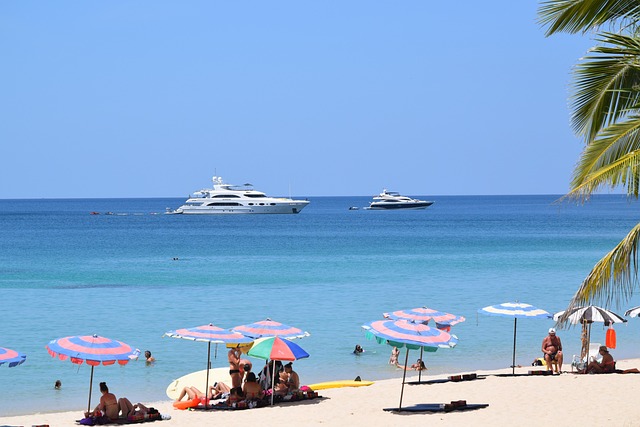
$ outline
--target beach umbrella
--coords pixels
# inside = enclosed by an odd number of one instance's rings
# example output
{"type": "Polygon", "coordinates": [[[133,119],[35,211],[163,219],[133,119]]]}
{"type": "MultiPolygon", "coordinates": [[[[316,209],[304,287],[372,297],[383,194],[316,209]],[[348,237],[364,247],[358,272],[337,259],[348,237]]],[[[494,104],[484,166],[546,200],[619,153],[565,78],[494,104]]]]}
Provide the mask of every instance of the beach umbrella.
{"type": "Polygon", "coordinates": [[[88,407],[87,412],[91,412],[91,393],[94,367],[100,365],[112,365],[116,363],[120,365],[125,365],[131,360],[129,356],[133,354],[133,350],[131,346],[123,342],[95,335],[89,335],[85,336],[72,336],[56,339],[51,341],[46,345],[46,349],[53,358],[57,357],[61,360],[65,360],[70,359],[71,362],[79,365],[85,362],[91,366],[91,370],[89,394],[88,407]]]}
{"type": "MultiPolygon", "coordinates": [[[[462,316],[439,311],[424,306],[406,310],[401,310],[388,313],[383,313],[383,317],[397,321],[401,319],[429,324],[427,323],[432,320],[436,323],[436,328],[449,332],[450,327],[467,320],[462,316]]],[[[421,381],[421,372],[419,370],[418,381],[421,381]]],[[[421,360],[423,355],[423,350],[421,347],[421,360]]]]}
{"type": "Polygon", "coordinates": [[[640,306],[638,306],[627,310],[624,315],[630,317],[640,317],[640,306]]]}
{"type": "Polygon", "coordinates": [[[383,313],[383,317],[394,320],[404,319],[405,320],[412,320],[416,322],[428,323],[431,319],[435,322],[438,329],[443,329],[465,321],[466,319],[462,316],[439,311],[426,307],[421,307],[405,310],[401,310],[388,313],[383,313]]]}
{"type": "Polygon", "coordinates": [[[265,337],[272,337],[277,336],[281,338],[292,339],[301,338],[310,336],[309,333],[295,327],[280,323],[267,318],[267,319],[253,323],[234,327],[232,330],[254,339],[265,337]]]}
{"type": "Polygon", "coordinates": [[[514,331],[513,346],[512,369],[512,375],[515,375],[515,359],[516,349],[517,327],[517,318],[543,319],[547,319],[551,317],[550,313],[544,310],[540,309],[528,304],[516,302],[511,302],[492,306],[488,306],[478,310],[478,312],[487,315],[493,316],[510,317],[514,318],[514,331]]]}
{"type": "Polygon", "coordinates": [[[14,367],[24,363],[26,359],[26,355],[11,349],[0,347],[0,365],[6,364],[10,367],[14,367]]]}
{"type": "Polygon", "coordinates": [[[406,370],[408,362],[409,349],[423,349],[428,352],[434,352],[439,348],[452,348],[457,344],[458,340],[456,337],[446,332],[414,321],[400,320],[377,320],[361,326],[365,331],[365,336],[370,339],[374,339],[379,343],[387,344],[391,346],[400,348],[407,347],[399,407],[401,409],[406,376],[406,370]]]}
{"type": "MultiPolygon", "coordinates": [[[[208,343],[207,352],[207,370],[204,395],[208,397],[210,360],[210,352],[211,344],[215,342],[217,350],[217,344],[243,344],[250,343],[254,340],[239,333],[227,329],[223,329],[211,324],[189,328],[185,328],[167,332],[163,335],[170,337],[208,343]]],[[[205,399],[205,408],[208,404],[208,399],[205,399]]]]}
{"type": "Polygon", "coordinates": [[[272,382],[271,404],[273,405],[275,381],[275,361],[292,361],[309,357],[309,354],[298,345],[289,340],[277,337],[265,337],[256,340],[247,354],[250,356],[266,360],[271,360],[273,364],[271,372],[272,382]]]}
{"type": "Polygon", "coordinates": [[[596,306],[586,306],[576,307],[558,312],[553,315],[553,319],[557,322],[568,322],[575,325],[580,323],[583,328],[583,340],[582,345],[581,358],[584,358],[588,351],[590,342],[591,324],[595,322],[602,322],[605,326],[609,326],[615,323],[624,323],[628,321],[623,317],[609,310],[596,306]]]}

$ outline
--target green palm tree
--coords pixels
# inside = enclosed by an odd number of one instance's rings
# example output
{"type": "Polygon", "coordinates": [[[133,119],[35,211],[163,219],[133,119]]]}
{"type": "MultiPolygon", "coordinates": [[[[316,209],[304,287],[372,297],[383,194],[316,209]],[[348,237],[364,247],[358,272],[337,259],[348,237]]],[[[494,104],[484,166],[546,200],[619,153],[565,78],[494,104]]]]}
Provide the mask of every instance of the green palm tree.
{"type": "MultiPolygon", "coordinates": [[[[574,172],[570,191],[565,197],[585,201],[595,192],[605,187],[624,187],[630,197],[638,198],[640,183],[640,36],[638,32],[640,19],[640,0],[552,0],[541,3],[539,10],[539,22],[547,28],[547,35],[563,32],[573,33],[595,31],[606,25],[611,32],[598,32],[595,38],[598,45],[591,49],[575,68],[572,101],[572,123],[575,133],[584,138],[585,146],[574,172]]],[[[606,306],[628,300],[638,283],[638,253],[640,242],[640,222],[628,234],[620,243],[597,263],[582,283],[570,303],[569,307],[600,302],[606,306]]]]}

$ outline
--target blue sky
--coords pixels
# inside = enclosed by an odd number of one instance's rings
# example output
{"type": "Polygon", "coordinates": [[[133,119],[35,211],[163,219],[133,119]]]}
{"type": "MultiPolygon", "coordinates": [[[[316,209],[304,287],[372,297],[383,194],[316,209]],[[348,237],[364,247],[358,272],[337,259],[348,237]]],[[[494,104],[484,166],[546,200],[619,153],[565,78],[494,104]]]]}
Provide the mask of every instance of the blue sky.
{"type": "Polygon", "coordinates": [[[505,0],[488,2],[376,1],[39,1],[0,1],[0,142],[0,198],[117,197],[180,197],[208,185],[215,171],[233,184],[249,182],[271,195],[372,195],[384,187],[412,195],[550,194],[565,193],[583,143],[572,134],[568,104],[571,69],[593,43],[588,37],[563,35],[546,38],[536,20],[537,2],[505,0]]]}

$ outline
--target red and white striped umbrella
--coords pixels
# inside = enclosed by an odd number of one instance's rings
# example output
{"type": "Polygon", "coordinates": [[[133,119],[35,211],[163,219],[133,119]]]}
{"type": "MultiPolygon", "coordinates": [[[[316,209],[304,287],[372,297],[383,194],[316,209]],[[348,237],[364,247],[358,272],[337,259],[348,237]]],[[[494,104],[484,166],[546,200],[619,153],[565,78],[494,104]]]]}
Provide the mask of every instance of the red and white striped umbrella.
{"type": "Polygon", "coordinates": [[[94,367],[101,364],[106,365],[112,365],[116,363],[123,365],[127,364],[131,360],[130,357],[134,352],[131,346],[120,341],[107,338],[96,335],[89,335],[85,336],[72,336],[56,339],[51,341],[46,345],[46,349],[52,357],[56,357],[62,360],[70,359],[71,363],[78,364],[86,363],[91,366],[89,397],[87,412],[91,412],[91,392],[94,367]]]}

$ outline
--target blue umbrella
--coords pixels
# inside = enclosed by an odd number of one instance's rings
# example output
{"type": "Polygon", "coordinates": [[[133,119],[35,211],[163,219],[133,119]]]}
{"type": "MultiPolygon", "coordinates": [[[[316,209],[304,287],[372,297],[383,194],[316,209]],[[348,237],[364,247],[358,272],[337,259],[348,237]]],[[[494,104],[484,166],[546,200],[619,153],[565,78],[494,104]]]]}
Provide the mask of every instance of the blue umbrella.
{"type": "Polygon", "coordinates": [[[401,320],[379,320],[363,325],[362,328],[365,329],[365,335],[367,338],[374,339],[379,343],[383,343],[400,348],[407,347],[399,407],[401,408],[406,375],[406,369],[408,362],[408,357],[409,349],[423,349],[429,352],[434,352],[439,348],[453,348],[458,342],[458,338],[446,332],[435,328],[431,328],[423,323],[417,323],[413,321],[401,320]]]}
{"type": "Polygon", "coordinates": [[[493,316],[510,317],[514,317],[514,336],[513,347],[512,370],[512,375],[515,375],[515,357],[516,347],[517,325],[517,318],[549,319],[552,315],[544,310],[540,309],[528,304],[516,302],[510,302],[486,307],[478,310],[478,312],[487,315],[493,316]]]}
{"type": "Polygon", "coordinates": [[[9,367],[14,367],[24,363],[26,359],[26,355],[17,351],[6,348],[0,347],[0,365],[7,363],[9,367]]]}

